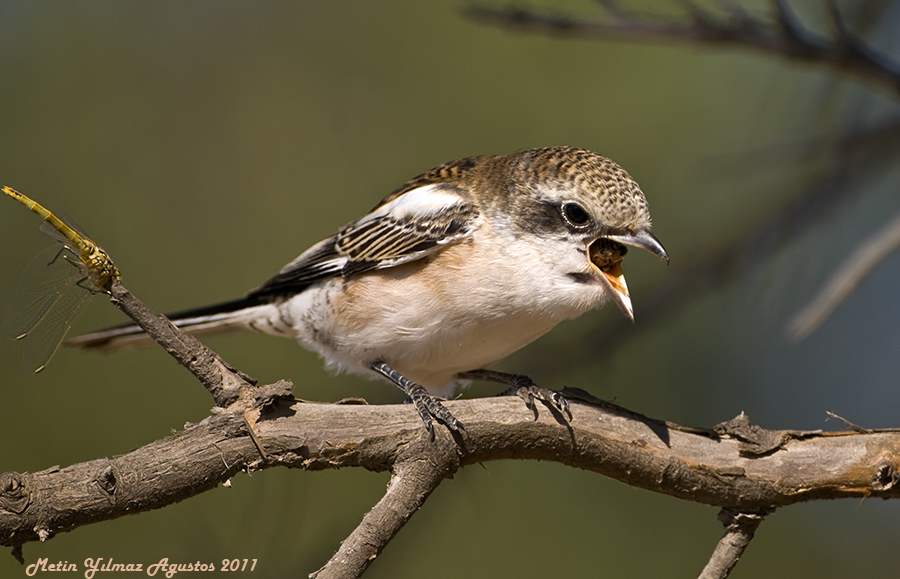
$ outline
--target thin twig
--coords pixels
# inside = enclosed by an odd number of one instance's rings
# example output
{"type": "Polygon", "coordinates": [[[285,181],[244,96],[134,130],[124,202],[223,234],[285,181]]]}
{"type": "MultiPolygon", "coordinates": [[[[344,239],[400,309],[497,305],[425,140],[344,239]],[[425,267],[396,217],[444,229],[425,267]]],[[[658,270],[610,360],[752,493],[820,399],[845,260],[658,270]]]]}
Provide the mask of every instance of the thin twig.
{"type": "Polygon", "coordinates": [[[725,579],[732,571],[752,539],[757,528],[768,513],[764,511],[752,512],[742,512],[724,508],[719,514],[718,518],[725,526],[725,532],[719,541],[707,564],[699,576],[699,579],[725,579]]]}
{"type": "Polygon", "coordinates": [[[826,411],[827,416],[841,421],[848,428],[857,432],[866,433],[871,432],[871,429],[867,429],[856,424],[830,411],[826,411]]]}
{"type": "Polygon", "coordinates": [[[848,297],[878,264],[900,248],[900,215],[897,215],[893,220],[862,242],[852,254],[836,267],[830,279],[826,282],[809,303],[793,316],[788,325],[787,332],[792,339],[801,340],[806,337],[828,319],[837,306],[848,297]]]}
{"type": "Polygon", "coordinates": [[[110,288],[111,302],[126,314],[183,366],[193,373],[211,394],[217,407],[226,407],[237,400],[241,388],[255,384],[255,380],[228,365],[221,357],[192,336],[186,334],[172,324],[168,319],[153,312],[123,286],[119,280],[113,280],[110,288]]]}

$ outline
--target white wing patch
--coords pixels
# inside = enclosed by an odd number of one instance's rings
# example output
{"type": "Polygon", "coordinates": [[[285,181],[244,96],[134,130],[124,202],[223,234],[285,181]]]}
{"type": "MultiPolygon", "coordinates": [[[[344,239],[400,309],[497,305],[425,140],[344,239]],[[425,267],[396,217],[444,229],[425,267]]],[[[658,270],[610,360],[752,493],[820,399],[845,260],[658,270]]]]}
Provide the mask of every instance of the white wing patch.
{"type": "Polygon", "coordinates": [[[426,185],[412,190],[385,204],[363,218],[342,228],[336,236],[336,246],[339,254],[349,257],[349,261],[341,272],[346,275],[372,269],[391,267],[418,259],[449,243],[454,243],[469,235],[478,212],[474,205],[461,195],[456,185],[443,183],[426,185]]]}
{"type": "Polygon", "coordinates": [[[404,220],[409,218],[426,217],[439,214],[452,207],[467,202],[460,195],[448,189],[446,185],[438,183],[425,185],[411,190],[383,205],[356,222],[357,226],[372,220],[388,216],[395,220],[404,220]]]}

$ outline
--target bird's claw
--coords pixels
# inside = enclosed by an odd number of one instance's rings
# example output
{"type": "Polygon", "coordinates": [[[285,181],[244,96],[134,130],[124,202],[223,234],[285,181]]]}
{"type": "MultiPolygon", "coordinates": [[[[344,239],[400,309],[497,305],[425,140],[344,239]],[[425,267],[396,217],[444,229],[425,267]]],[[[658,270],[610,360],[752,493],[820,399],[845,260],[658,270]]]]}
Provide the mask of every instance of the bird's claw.
{"type": "Polygon", "coordinates": [[[502,394],[510,395],[514,394],[522,398],[528,408],[533,411],[537,419],[537,410],[534,401],[535,399],[540,400],[566,417],[571,421],[572,417],[568,401],[561,393],[532,384],[531,385],[515,387],[511,388],[502,394]]]}
{"type": "Polygon", "coordinates": [[[432,418],[436,419],[452,431],[464,436],[468,438],[468,433],[463,423],[454,417],[451,412],[445,408],[437,398],[431,395],[421,386],[415,385],[409,393],[410,397],[409,401],[414,405],[432,441],[435,439],[435,435],[432,418]]]}

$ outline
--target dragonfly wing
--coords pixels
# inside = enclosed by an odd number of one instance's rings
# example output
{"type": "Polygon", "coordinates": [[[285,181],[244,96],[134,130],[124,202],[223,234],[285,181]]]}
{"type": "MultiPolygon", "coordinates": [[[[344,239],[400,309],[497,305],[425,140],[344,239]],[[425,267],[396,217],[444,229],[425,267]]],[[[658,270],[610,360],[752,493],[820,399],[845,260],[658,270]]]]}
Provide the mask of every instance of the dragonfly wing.
{"type": "Polygon", "coordinates": [[[17,288],[8,305],[4,319],[3,332],[9,338],[20,339],[34,328],[58,302],[71,285],[76,284],[87,275],[86,270],[69,248],[58,245],[54,245],[39,252],[28,264],[22,274],[17,288]]]}
{"type": "Polygon", "coordinates": [[[29,370],[42,367],[55,351],[75,317],[87,304],[96,289],[87,277],[87,272],[76,255],[67,246],[55,245],[40,251],[27,265],[22,275],[18,286],[8,305],[4,318],[3,333],[10,338],[25,339],[23,359],[29,370]]]}
{"type": "Polygon", "coordinates": [[[92,299],[94,293],[74,283],[62,294],[57,302],[24,339],[22,359],[23,368],[29,372],[38,372],[42,370],[53,356],[68,332],[74,320],[92,299]]]}
{"type": "Polygon", "coordinates": [[[119,273],[105,252],[84,236],[69,226],[40,204],[15,190],[4,186],[0,190],[21,203],[42,218],[41,232],[62,244],[47,248],[30,261],[8,306],[3,324],[3,333],[15,339],[24,339],[23,364],[29,370],[40,371],[54,354],[74,320],[101,286],[106,286],[111,278],[118,278],[119,273]]]}

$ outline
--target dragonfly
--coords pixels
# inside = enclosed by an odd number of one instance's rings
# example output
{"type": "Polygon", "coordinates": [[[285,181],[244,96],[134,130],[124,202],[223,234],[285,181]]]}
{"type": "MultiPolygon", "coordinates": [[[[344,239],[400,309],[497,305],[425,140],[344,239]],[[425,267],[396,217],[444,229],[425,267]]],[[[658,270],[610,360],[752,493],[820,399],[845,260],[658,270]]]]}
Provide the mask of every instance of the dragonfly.
{"type": "Polygon", "coordinates": [[[58,242],[38,253],[27,265],[7,308],[3,325],[3,333],[8,337],[24,341],[22,363],[26,371],[41,372],[53,356],[76,318],[98,292],[108,293],[113,280],[120,280],[120,273],[107,253],[85,235],[67,224],[39,203],[9,187],[3,186],[1,191],[24,205],[43,219],[41,232],[58,242]]]}

